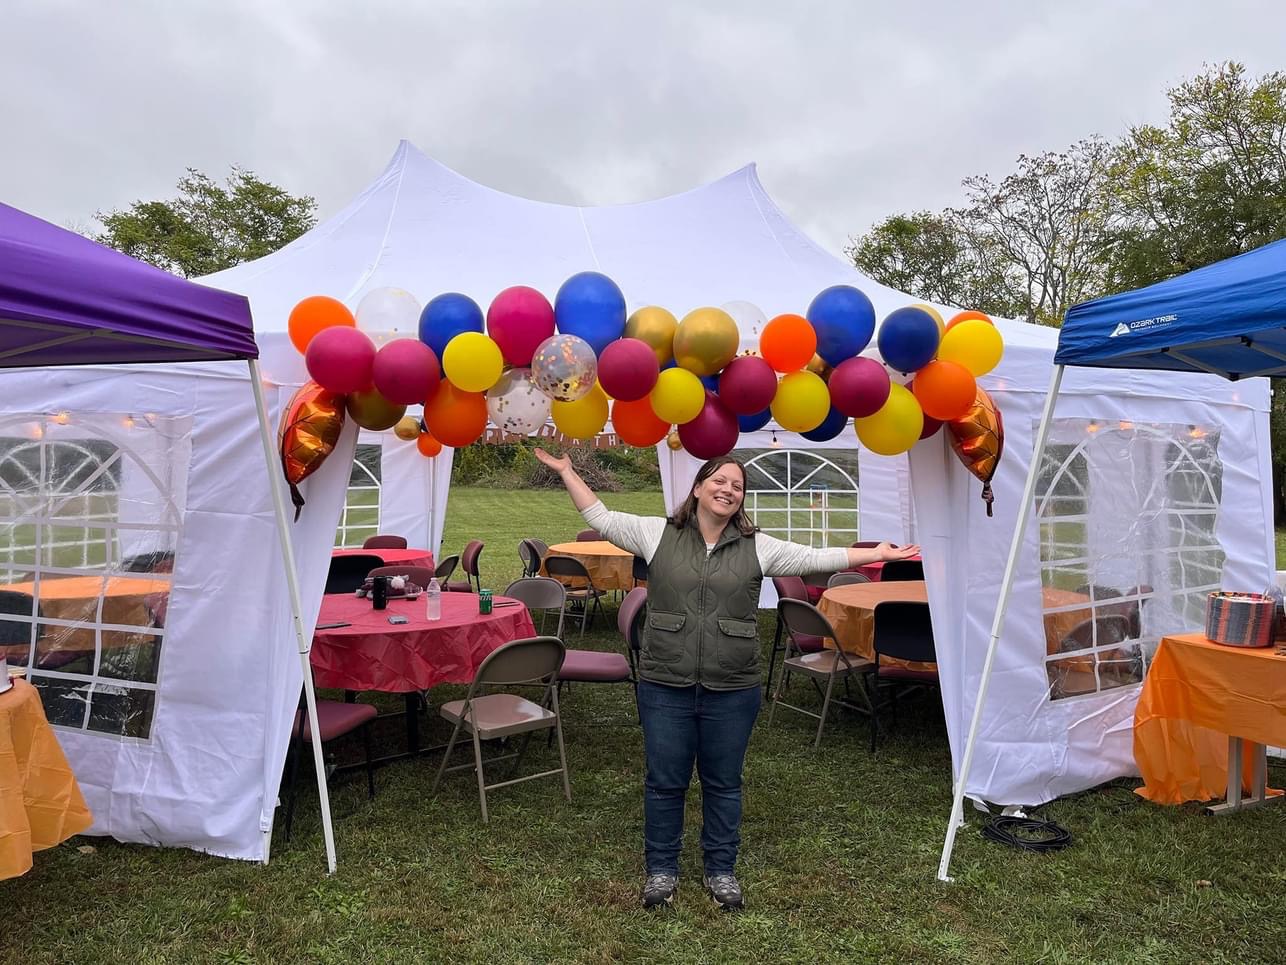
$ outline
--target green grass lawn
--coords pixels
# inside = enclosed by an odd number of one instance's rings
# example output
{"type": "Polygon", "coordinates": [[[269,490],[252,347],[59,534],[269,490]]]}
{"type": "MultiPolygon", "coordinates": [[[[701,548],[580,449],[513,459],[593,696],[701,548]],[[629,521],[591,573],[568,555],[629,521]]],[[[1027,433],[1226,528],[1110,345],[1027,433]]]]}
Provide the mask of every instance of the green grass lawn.
{"type": "MultiPolygon", "coordinates": [[[[434,799],[429,796],[436,756],[379,770],[377,799],[369,803],[360,778],[341,782],[332,790],[341,868],[326,878],[315,795],[303,791],[292,842],[278,836],[271,865],[263,867],[195,854],[79,838],[39,855],[32,873],[0,885],[8,928],[0,960],[27,963],[664,961],[669,962],[1274,962],[1286,946],[1286,919],[1277,913],[1286,875],[1281,858],[1286,809],[1273,808],[1222,819],[1204,817],[1197,806],[1159,808],[1134,797],[1128,780],[1053,803],[1043,810],[1073,833],[1074,847],[1048,856],[1015,851],[983,841],[973,809],[960,835],[951,887],[933,880],[951,795],[950,762],[941,714],[932,697],[908,700],[890,737],[870,755],[865,721],[849,715],[834,720],[817,755],[810,752],[813,721],[782,711],[771,729],[761,717],[747,760],[741,875],[750,906],[742,915],[720,915],[699,892],[699,801],[694,788],[678,903],[672,912],[649,916],[636,906],[642,870],[642,749],[628,688],[576,686],[562,698],[574,800],[566,804],[553,778],[493,792],[492,823],[482,826],[472,777],[457,773],[434,799]]],[[[571,539],[582,525],[563,493],[507,493],[460,489],[452,491],[444,549],[456,553],[472,535],[487,540],[481,566],[484,584],[500,588],[518,573],[517,538],[571,539]]],[[[608,494],[611,508],[659,512],[660,494],[608,494]]],[[[583,646],[619,647],[614,628],[599,627],[586,635],[583,646]]],[[[400,726],[392,720],[377,735],[389,750],[399,747],[400,726]]],[[[1282,787],[1286,769],[1274,763],[1269,777],[1282,787]]],[[[551,759],[542,745],[529,762],[536,767],[551,759]]],[[[762,640],[771,641],[772,620],[764,616],[762,640]]],[[[459,693],[444,687],[435,702],[459,693]]]]}

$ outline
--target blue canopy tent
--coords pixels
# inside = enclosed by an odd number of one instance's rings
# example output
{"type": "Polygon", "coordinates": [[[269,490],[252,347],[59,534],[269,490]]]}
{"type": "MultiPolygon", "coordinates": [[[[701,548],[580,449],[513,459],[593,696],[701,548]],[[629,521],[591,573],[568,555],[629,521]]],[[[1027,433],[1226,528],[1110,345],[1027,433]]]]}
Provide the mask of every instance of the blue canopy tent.
{"type": "Polygon", "coordinates": [[[1018,559],[1032,514],[1037,479],[1066,366],[1207,373],[1233,380],[1256,377],[1286,375],[1286,239],[1224,261],[1143,288],[1077,304],[1068,311],[1061,330],[1050,383],[1035,440],[1035,457],[1031,461],[994,616],[987,652],[938,871],[938,879],[946,882],[956,833],[963,821],[963,801],[997,646],[1003,628],[1018,559]]]}

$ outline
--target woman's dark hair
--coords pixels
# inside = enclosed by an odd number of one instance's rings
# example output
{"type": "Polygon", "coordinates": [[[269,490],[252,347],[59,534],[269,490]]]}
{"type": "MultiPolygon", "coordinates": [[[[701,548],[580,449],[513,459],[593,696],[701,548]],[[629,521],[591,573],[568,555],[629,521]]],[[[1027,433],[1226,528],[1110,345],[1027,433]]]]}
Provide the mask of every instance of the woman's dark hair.
{"type": "Polygon", "coordinates": [[[728,465],[736,466],[741,472],[743,479],[743,500],[732,520],[742,536],[751,536],[758,530],[746,513],[744,507],[744,486],[748,478],[745,466],[741,461],[729,455],[707,460],[697,472],[687,497],[669,519],[670,523],[680,528],[686,526],[690,520],[695,518],[697,503],[694,490],[721,468],[728,465]]]}

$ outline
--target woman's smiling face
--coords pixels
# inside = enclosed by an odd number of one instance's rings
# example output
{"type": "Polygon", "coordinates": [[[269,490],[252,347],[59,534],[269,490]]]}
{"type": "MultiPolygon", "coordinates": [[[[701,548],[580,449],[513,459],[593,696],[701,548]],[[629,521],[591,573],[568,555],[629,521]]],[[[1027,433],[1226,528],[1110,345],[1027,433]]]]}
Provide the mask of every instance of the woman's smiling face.
{"type": "Polygon", "coordinates": [[[729,520],[741,509],[744,501],[744,476],[739,466],[734,463],[724,463],[693,489],[699,507],[720,519],[729,520]]]}

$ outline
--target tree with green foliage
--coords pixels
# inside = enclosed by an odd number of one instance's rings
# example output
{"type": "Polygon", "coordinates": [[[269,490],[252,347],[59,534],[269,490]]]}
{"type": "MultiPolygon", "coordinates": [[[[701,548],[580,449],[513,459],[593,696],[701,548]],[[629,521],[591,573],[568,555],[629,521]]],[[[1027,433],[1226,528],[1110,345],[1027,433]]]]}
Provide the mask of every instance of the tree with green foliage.
{"type": "Polygon", "coordinates": [[[94,239],[136,258],[185,277],[199,277],[270,254],[315,225],[316,200],[309,196],[295,196],[235,165],[223,185],[191,167],[178,183],[178,197],[171,200],[135,201],[128,209],[96,214],[105,229],[94,239]]]}

